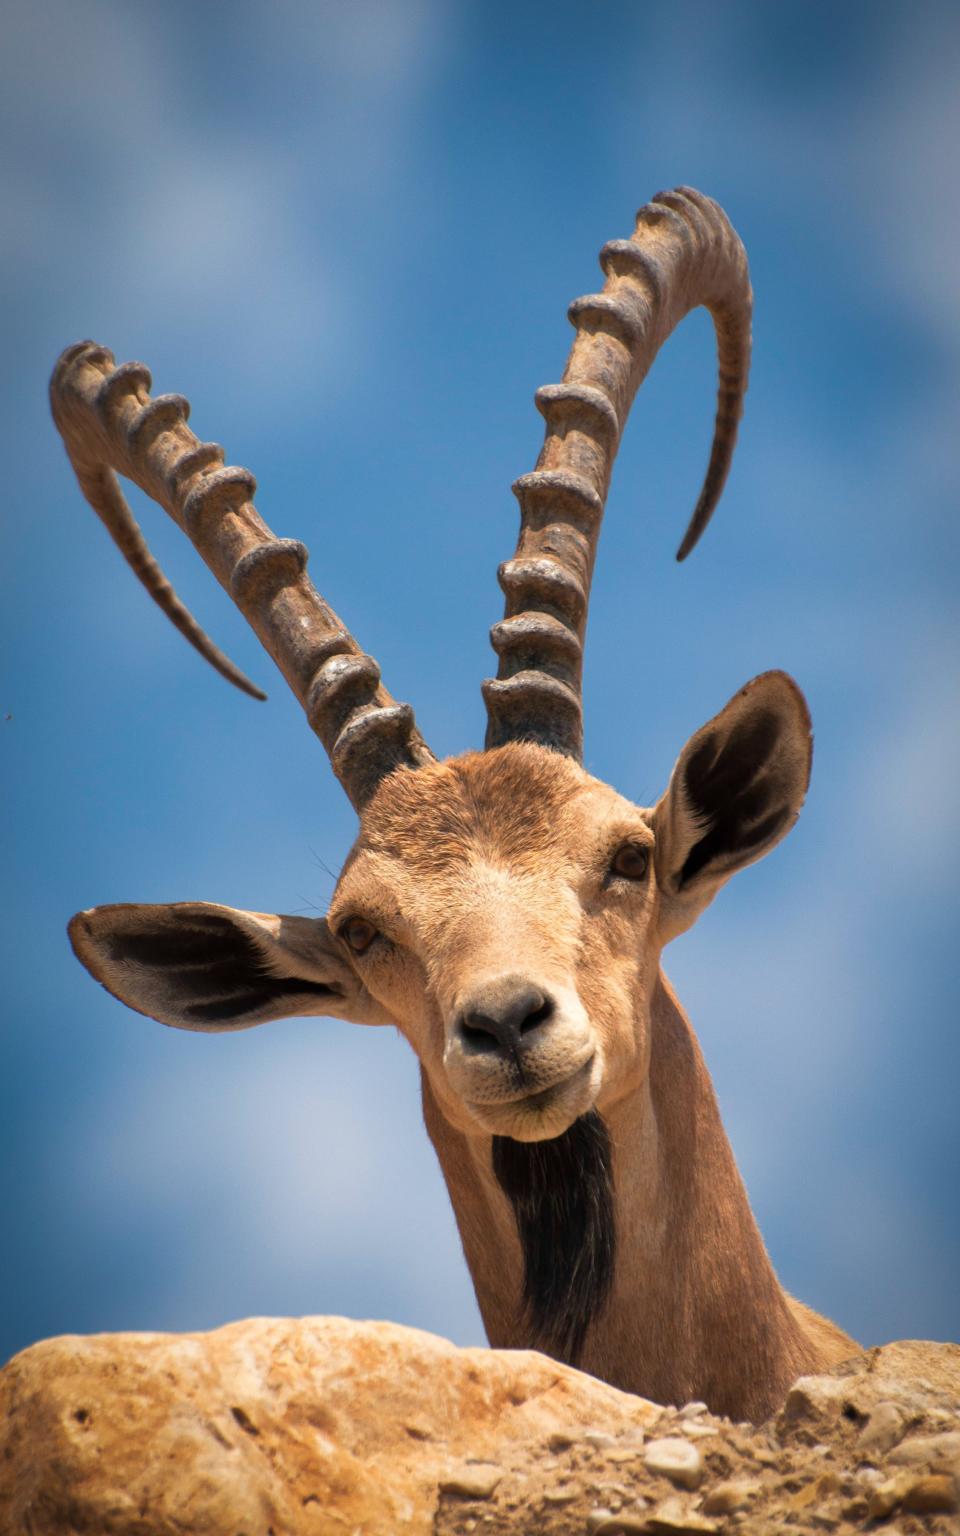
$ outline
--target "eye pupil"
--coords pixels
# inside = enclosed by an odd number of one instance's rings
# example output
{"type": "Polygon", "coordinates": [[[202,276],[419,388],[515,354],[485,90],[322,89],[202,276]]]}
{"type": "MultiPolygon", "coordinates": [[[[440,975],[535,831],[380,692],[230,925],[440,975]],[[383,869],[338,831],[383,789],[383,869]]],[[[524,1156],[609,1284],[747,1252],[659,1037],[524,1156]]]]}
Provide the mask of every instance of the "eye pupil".
{"type": "Polygon", "coordinates": [[[373,924],[363,918],[352,918],[341,928],[341,935],[352,949],[359,954],[368,949],[377,935],[377,931],[373,924]]]}
{"type": "Polygon", "coordinates": [[[629,879],[638,880],[644,877],[647,871],[649,858],[647,849],[635,844],[626,844],[618,850],[613,860],[612,867],[614,873],[629,879]]]}

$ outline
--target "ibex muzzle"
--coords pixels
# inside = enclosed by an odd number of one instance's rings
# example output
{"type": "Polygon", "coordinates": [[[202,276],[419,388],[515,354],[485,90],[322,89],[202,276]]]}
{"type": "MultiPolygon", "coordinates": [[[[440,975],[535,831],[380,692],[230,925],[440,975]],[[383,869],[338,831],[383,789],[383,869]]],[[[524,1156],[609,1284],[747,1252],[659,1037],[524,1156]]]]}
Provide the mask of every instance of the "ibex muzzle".
{"type": "Polygon", "coordinates": [[[452,1086],[482,1126],[495,1133],[511,1135],[522,1140],[537,1140],[557,1134],[592,1105],[600,1080],[597,1052],[586,1011],[572,987],[532,982],[528,975],[509,974],[475,978],[471,990],[456,1010],[444,1053],[444,1065],[452,1086]]]}

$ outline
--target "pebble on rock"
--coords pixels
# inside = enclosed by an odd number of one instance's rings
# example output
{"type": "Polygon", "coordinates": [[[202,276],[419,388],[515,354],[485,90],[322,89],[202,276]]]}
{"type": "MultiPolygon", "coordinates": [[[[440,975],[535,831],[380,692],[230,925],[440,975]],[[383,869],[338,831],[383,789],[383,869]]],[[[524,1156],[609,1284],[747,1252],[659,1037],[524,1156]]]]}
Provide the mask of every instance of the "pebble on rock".
{"type": "Polygon", "coordinates": [[[883,1455],[894,1447],[904,1434],[906,1422],[903,1412],[894,1402],[880,1402],[872,1411],[858,1438],[858,1449],[864,1452],[873,1452],[879,1455],[883,1455]]]}
{"type": "Polygon", "coordinates": [[[706,1494],[703,1503],[703,1512],[708,1515],[724,1515],[733,1513],[747,1508],[751,1501],[761,1492],[762,1484],[758,1481],[727,1481],[717,1485],[706,1494]]]}
{"type": "Polygon", "coordinates": [[[908,1475],[902,1475],[886,1481],[874,1488],[868,1503],[868,1519],[873,1520],[885,1519],[901,1504],[904,1494],[912,1484],[913,1479],[908,1475]]]}
{"type": "Polygon", "coordinates": [[[904,1494],[902,1502],[904,1510],[916,1514],[955,1513],[960,1507],[955,1480],[952,1476],[938,1474],[917,1478],[904,1494]]]}
{"type": "Polygon", "coordinates": [[[699,1487],[703,1474],[703,1463],[699,1451],[685,1439],[671,1437],[652,1441],[645,1447],[644,1462],[647,1470],[653,1474],[665,1476],[677,1485],[691,1490],[699,1487]]]}
{"type": "Polygon", "coordinates": [[[868,1515],[871,1520],[883,1519],[900,1506],[907,1512],[920,1514],[955,1513],[959,1508],[956,1484],[953,1478],[947,1475],[931,1475],[918,1477],[911,1473],[902,1473],[873,1490],[868,1506],[868,1515]]]}
{"type": "Polygon", "coordinates": [[[926,1465],[933,1469],[948,1472],[956,1468],[960,1471],[960,1432],[947,1432],[933,1435],[919,1436],[906,1440],[892,1451],[887,1458],[888,1464],[905,1466],[926,1465]]]}
{"type": "Polygon", "coordinates": [[[609,1526],[614,1517],[613,1513],[610,1509],[597,1507],[591,1510],[588,1514],[586,1528],[588,1536],[593,1536],[605,1526],[609,1526]]]}
{"type": "Polygon", "coordinates": [[[439,1482],[440,1492],[469,1498],[482,1499],[490,1498],[503,1476],[502,1468],[496,1463],[467,1463],[452,1471],[439,1482]]]}
{"type": "Polygon", "coordinates": [[[562,1506],[575,1501],[580,1496],[577,1488],[566,1487],[548,1490],[543,1495],[543,1502],[549,1506],[562,1506]]]}
{"type": "Polygon", "coordinates": [[[581,1437],[584,1443],[594,1449],[606,1449],[614,1444],[614,1438],[611,1434],[601,1431],[586,1431],[581,1437]]]}
{"type": "Polygon", "coordinates": [[[646,1529],[653,1536],[714,1536],[720,1528],[717,1522],[689,1508],[681,1497],[674,1496],[665,1500],[649,1513],[646,1529]]]}
{"type": "Polygon", "coordinates": [[[849,1391],[846,1382],[825,1376],[808,1376],[799,1378],[787,1395],[781,1415],[782,1422],[788,1426],[801,1420],[839,1417],[849,1391]]]}

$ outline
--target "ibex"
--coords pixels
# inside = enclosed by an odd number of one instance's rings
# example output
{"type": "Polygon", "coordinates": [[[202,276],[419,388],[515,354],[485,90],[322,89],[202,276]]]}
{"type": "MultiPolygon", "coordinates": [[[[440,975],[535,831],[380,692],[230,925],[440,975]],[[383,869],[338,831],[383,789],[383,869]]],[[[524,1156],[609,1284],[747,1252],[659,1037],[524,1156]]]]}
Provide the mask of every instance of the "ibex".
{"type": "Polygon", "coordinates": [[[794,1377],[855,1353],[855,1342],[780,1288],[748,1204],[695,1035],[659,966],[663,945],[690,927],[730,875],[769,852],[795,822],[806,792],[811,760],[811,721],[800,689],[779,670],[756,676],[683,747],[665,792],[651,809],[636,807],[582,768],[581,664],[592,568],[613,461],[632,401],[661,344],[690,309],[704,304],[714,319],[719,355],[719,406],[706,481],[677,558],[692,550],[718,502],[732,456],[748,376],[752,297],[745,251],[722,210],[696,190],[661,193],[640,210],[633,235],[603,247],[604,290],[571,305],[576,335],[563,380],[535,396],[547,430],[536,469],[515,482],[522,523],[516,555],[498,571],[507,611],[490,633],[499,675],[482,686],[490,722],[484,751],[438,762],[417,731],[412,711],[383,688],[379,669],[307,580],[305,546],[271,534],[253,507],[254,479],[188,430],[186,399],[150,395],[150,372],[86,341],[64,352],[52,377],[52,409],[83,491],[151,595],[204,656],[241,687],[256,693],[180,605],[146,548],[113,472],[133,480],[174,518],[243,613],[293,689],[361,821],[325,918],[271,915],[200,902],[100,906],[75,916],[69,930],[78,958],[110,992],[137,1011],[179,1028],[222,1031],[308,1013],[399,1027],[420,1060],[424,1119],[444,1173],[489,1341],[495,1346],[539,1348],[625,1389],[668,1404],[703,1398],[713,1411],[758,1421],[771,1412],[794,1377]]]}

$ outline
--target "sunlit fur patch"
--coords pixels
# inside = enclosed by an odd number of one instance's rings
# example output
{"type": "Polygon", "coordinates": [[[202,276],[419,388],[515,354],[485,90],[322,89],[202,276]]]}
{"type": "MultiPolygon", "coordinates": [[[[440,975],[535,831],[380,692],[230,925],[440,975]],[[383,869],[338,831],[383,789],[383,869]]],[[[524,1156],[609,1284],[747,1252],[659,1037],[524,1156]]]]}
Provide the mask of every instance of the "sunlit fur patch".
{"type": "Polygon", "coordinates": [[[592,782],[577,765],[556,753],[532,744],[514,744],[488,753],[475,753],[417,770],[392,774],[366,809],[357,848],[386,853],[425,873],[479,854],[508,851],[512,867],[522,871],[527,864],[538,872],[552,848],[563,849],[573,801],[592,782]]]}
{"type": "Polygon", "coordinates": [[[500,1136],[493,1137],[492,1154],[494,1174],[513,1208],[524,1259],[523,1301],[537,1348],[568,1364],[578,1364],[588,1326],[598,1317],[608,1299],[613,1279],[616,1250],[612,1162],[607,1128],[596,1109],[577,1119],[562,1135],[550,1140],[523,1142],[500,1136]]]}

